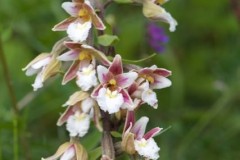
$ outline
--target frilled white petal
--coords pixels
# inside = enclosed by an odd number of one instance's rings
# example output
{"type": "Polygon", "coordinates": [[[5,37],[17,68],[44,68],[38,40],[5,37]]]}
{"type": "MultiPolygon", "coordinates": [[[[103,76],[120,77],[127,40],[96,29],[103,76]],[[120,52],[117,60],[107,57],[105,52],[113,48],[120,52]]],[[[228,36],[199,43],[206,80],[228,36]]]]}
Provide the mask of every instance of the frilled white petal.
{"type": "Polygon", "coordinates": [[[66,127],[70,134],[70,136],[76,136],[83,137],[88,131],[90,124],[90,117],[89,115],[84,113],[80,113],[77,111],[76,113],[68,118],[66,127]]]}
{"type": "Polygon", "coordinates": [[[148,104],[149,105],[155,108],[156,110],[158,102],[156,94],[153,90],[149,89],[148,90],[144,90],[142,94],[142,100],[148,104]]]}
{"type": "Polygon", "coordinates": [[[101,109],[106,112],[106,111],[110,113],[110,114],[118,112],[120,108],[123,104],[124,103],[124,99],[121,93],[120,94],[117,90],[113,91],[110,90],[105,88],[101,88],[99,91],[99,93],[97,97],[97,101],[101,109]]]}
{"type": "Polygon", "coordinates": [[[75,150],[73,146],[69,148],[68,148],[61,157],[60,160],[72,160],[74,158],[75,154],[75,150]]]}
{"type": "Polygon", "coordinates": [[[146,140],[143,138],[139,140],[135,140],[134,143],[135,148],[139,155],[143,156],[144,157],[149,159],[156,160],[159,158],[159,154],[158,153],[160,149],[157,145],[153,138],[151,138],[147,140],[146,140]]]}
{"type": "Polygon", "coordinates": [[[81,72],[79,70],[77,73],[77,80],[76,82],[79,87],[84,91],[88,91],[91,87],[96,86],[98,84],[96,76],[96,72],[92,65],[88,65],[90,66],[83,68],[81,72]]]}
{"type": "Polygon", "coordinates": [[[78,22],[76,23],[72,23],[68,26],[67,33],[70,39],[74,41],[75,42],[82,42],[86,40],[87,38],[92,25],[90,21],[88,21],[82,24],[78,22]]]}
{"type": "Polygon", "coordinates": [[[32,85],[34,91],[37,91],[38,89],[43,87],[42,73],[43,72],[39,72],[36,77],[34,83],[32,85]]]}

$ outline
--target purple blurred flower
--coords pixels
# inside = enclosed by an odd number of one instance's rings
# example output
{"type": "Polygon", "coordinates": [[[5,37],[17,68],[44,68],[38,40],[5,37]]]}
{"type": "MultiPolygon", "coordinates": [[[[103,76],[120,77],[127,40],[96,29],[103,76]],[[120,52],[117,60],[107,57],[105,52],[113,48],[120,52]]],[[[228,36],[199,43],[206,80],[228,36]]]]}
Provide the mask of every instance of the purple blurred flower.
{"type": "Polygon", "coordinates": [[[148,43],[149,43],[152,49],[159,53],[163,52],[165,48],[165,44],[169,41],[169,37],[165,34],[164,29],[154,23],[148,23],[147,28],[148,39],[148,43]]]}

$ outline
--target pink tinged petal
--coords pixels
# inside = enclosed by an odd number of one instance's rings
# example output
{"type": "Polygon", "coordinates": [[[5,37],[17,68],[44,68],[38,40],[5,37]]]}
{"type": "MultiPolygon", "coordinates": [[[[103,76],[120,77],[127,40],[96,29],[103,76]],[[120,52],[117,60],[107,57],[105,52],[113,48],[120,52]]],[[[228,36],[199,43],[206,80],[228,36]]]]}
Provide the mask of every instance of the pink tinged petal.
{"type": "Polygon", "coordinates": [[[128,87],[128,91],[129,95],[131,95],[137,90],[138,86],[135,82],[128,87]]]}
{"type": "Polygon", "coordinates": [[[116,76],[116,80],[119,87],[124,88],[126,88],[130,86],[135,81],[138,76],[139,75],[135,72],[131,72],[127,73],[124,73],[116,76]]]}
{"type": "Polygon", "coordinates": [[[154,83],[150,84],[150,88],[155,89],[160,89],[165,88],[171,86],[172,82],[167,78],[162,76],[157,76],[155,75],[154,79],[154,83]]]}
{"type": "Polygon", "coordinates": [[[52,28],[53,31],[63,31],[67,30],[68,26],[72,23],[78,19],[74,17],[69,17],[71,18],[68,18],[59,23],[52,28]]]}
{"type": "Polygon", "coordinates": [[[77,72],[79,69],[79,65],[80,65],[79,61],[77,61],[73,62],[73,63],[65,74],[62,82],[62,85],[64,85],[68,82],[73,79],[77,76],[77,72]]]}
{"type": "Polygon", "coordinates": [[[79,9],[79,5],[77,3],[69,2],[65,2],[63,3],[62,4],[62,8],[69,14],[74,17],[76,17],[78,15],[79,9]]]}
{"type": "Polygon", "coordinates": [[[135,121],[135,116],[134,111],[128,111],[127,114],[124,127],[123,133],[124,133],[133,126],[131,125],[134,125],[135,121]]]}
{"type": "Polygon", "coordinates": [[[115,75],[122,74],[123,72],[122,62],[121,57],[120,55],[116,55],[114,59],[113,60],[113,61],[110,67],[109,66],[109,71],[113,73],[115,75]]]}
{"type": "Polygon", "coordinates": [[[149,118],[144,116],[145,117],[142,117],[136,122],[131,130],[131,132],[135,134],[136,135],[136,139],[141,139],[143,136],[145,132],[147,124],[149,120],[149,118]]]}
{"type": "Polygon", "coordinates": [[[75,112],[74,107],[75,106],[69,106],[65,111],[60,117],[57,122],[57,126],[60,126],[64,124],[72,114],[73,116],[75,112]]]}
{"type": "Polygon", "coordinates": [[[94,25],[96,29],[101,30],[105,30],[106,28],[101,19],[95,14],[91,16],[93,25],[94,25]]]}
{"type": "Polygon", "coordinates": [[[58,149],[54,155],[47,158],[43,158],[40,160],[55,160],[59,158],[60,158],[60,157],[66,150],[72,146],[72,144],[73,143],[67,142],[63,144],[58,148],[58,149]]]}
{"type": "MultiPolygon", "coordinates": [[[[121,89],[119,93],[121,93],[123,97],[124,101],[124,104],[125,102],[128,106],[129,104],[129,107],[133,105],[133,102],[130,96],[126,90],[124,89],[122,89],[122,91],[121,89]]],[[[127,108],[128,108],[128,107],[127,106],[127,108]]]]}
{"type": "Polygon", "coordinates": [[[109,79],[108,73],[108,69],[106,67],[99,65],[98,67],[97,65],[97,70],[98,78],[101,84],[106,83],[109,79]]]}
{"type": "Polygon", "coordinates": [[[82,44],[80,43],[69,41],[65,41],[64,44],[66,47],[72,50],[79,49],[81,48],[82,44]]]}
{"type": "Polygon", "coordinates": [[[66,52],[63,54],[57,57],[58,60],[63,61],[73,61],[77,59],[79,55],[79,51],[77,50],[71,50],[67,52],[66,52]]]}
{"type": "Polygon", "coordinates": [[[60,160],[69,160],[74,158],[76,153],[75,148],[76,147],[72,146],[68,148],[61,157],[60,160]]]}
{"type": "Polygon", "coordinates": [[[157,127],[155,128],[154,128],[147,132],[143,137],[146,141],[147,140],[157,135],[162,129],[162,128],[157,127]]]}
{"type": "Polygon", "coordinates": [[[92,22],[96,29],[100,30],[104,30],[106,28],[102,21],[95,12],[91,5],[92,4],[88,4],[86,2],[84,7],[89,11],[92,21],[92,22]]]}
{"type": "Polygon", "coordinates": [[[157,69],[153,71],[153,74],[161,75],[162,76],[167,77],[171,75],[172,73],[172,72],[166,69],[162,68],[157,68],[157,69]]]}
{"type": "Polygon", "coordinates": [[[91,95],[92,98],[96,98],[98,95],[100,89],[104,87],[100,84],[100,85],[96,87],[93,91],[91,95]]]}

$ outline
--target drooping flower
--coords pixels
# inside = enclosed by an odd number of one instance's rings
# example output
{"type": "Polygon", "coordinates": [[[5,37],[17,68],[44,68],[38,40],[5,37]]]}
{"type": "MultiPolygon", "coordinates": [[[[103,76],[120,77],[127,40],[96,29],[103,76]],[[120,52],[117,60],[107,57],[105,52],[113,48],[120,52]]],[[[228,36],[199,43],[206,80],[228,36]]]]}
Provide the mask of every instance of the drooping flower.
{"type": "Polygon", "coordinates": [[[72,141],[74,142],[66,142],[60,146],[54,155],[47,158],[42,158],[42,160],[59,160],[57,159],[64,160],[73,160],[71,159],[78,160],[86,160],[88,159],[88,155],[86,150],[85,149],[81,144],[76,141],[72,141]]]}
{"type": "Polygon", "coordinates": [[[99,65],[97,68],[98,78],[100,82],[100,86],[96,87],[92,94],[92,97],[96,99],[101,109],[106,112],[109,112],[110,114],[118,112],[122,106],[128,106],[130,110],[131,108],[129,107],[133,106],[133,102],[125,88],[129,87],[132,84],[137,77],[137,73],[133,72],[123,73],[122,63],[120,55],[116,55],[112,63],[108,69],[106,67],[99,65]]]}
{"type": "Polygon", "coordinates": [[[172,17],[170,13],[169,13],[163,8],[160,6],[162,5],[169,0],[133,0],[134,2],[141,3],[143,6],[143,12],[144,16],[150,19],[155,20],[159,20],[164,22],[169,23],[170,26],[169,29],[171,32],[175,31],[177,24],[176,20],[172,17]]]}
{"type": "Polygon", "coordinates": [[[64,106],[68,106],[64,113],[62,114],[57,123],[58,126],[60,126],[66,122],[66,127],[70,135],[70,136],[74,137],[75,136],[82,137],[88,132],[91,118],[93,118],[96,126],[101,131],[101,127],[99,123],[99,115],[100,111],[99,110],[97,106],[96,108],[95,102],[90,96],[87,92],[78,91],[71,95],[69,99],[64,105],[64,106]]]}
{"type": "Polygon", "coordinates": [[[65,42],[66,47],[70,49],[70,50],[65,53],[64,53],[58,57],[58,60],[63,61],[73,61],[73,63],[65,74],[62,83],[63,85],[75,78],[77,78],[76,84],[84,91],[88,91],[91,87],[93,87],[97,85],[96,71],[95,68],[96,64],[96,60],[98,60],[100,64],[106,65],[110,65],[110,63],[106,56],[101,52],[97,50],[90,46],[83,44],[72,42],[65,42]]]}
{"type": "Polygon", "coordinates": [[[146,133],[145,132],[147,124],[150,118],[146,117],[141,117],[136,123],[135,121],[134,112],[132,111],[128,111],[125,123],[124,130],[123,134],[122,147],[123,150],[130,154],[134,154],[136,152],[140,155],[144,157],[144,158],[156,160],[160,157],[158,153],[160,149],[157,145],[153,138],[155,136],[163,129],[158,127],[152,129],[146,133]]]}
{"type": "Polygon", "coordinates": [[[105,27],[102,21],[95,12],[92,6],[88,0],[74,0],[71,2],[63,2],[62,7],[69,15],[70,13],[71,17],[66,19],[53,27],[53,31],[64,31],[66,30],[70,39],[71,39],[75,42],[82,42],[86,40],[88,36],[89,31],[91,28],[93,23],[94,27],[99,30],[103,30],[106,28],[105,27]]]}
{"type": "Polygon", "coordinates": [[[43,87],[43,84],[45,80],[59,72],[61,65],[60,61],[59,61],[51,54],[47,53],[43,53],[39,55],[34,59],[24,68],[21,70],[26,71],[26,76],[31,76],[35,74],[37,74],[35,81],[32,85],[35,92],[38,89],[43,87]]]}
{"type": "Polygon", "coordinates": [[[148,41],[150,45],[153,50],[159,53],[163,52],[165,48],[165,44],[168,42],[169,38],[165,33],[163,29],[164,28],[162,28],[154,23],[148,23],[147,25],[147,29],[148,41]]]}

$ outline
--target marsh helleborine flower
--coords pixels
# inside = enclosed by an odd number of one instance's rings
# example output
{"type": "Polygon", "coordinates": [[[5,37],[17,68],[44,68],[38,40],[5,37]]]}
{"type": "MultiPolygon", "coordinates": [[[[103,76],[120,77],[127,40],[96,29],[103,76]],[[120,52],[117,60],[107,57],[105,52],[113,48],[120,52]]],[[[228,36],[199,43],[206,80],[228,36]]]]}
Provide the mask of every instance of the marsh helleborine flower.
{"type": "Polygon", "coordinates": [[[99,30],[103,30],[106,28],[105,27],[102,21],[95,12],[93,8],[88,0],[74,0],[71,2],[65,2],[62,4],[62,8],[69,14],[72,16],[68,18],[53,27],[53,31],[67,31],[69,38],[75,42],[82,42],[86,40],[88,36],[89,32],[93,23],[94,27],[99,30]]]}

